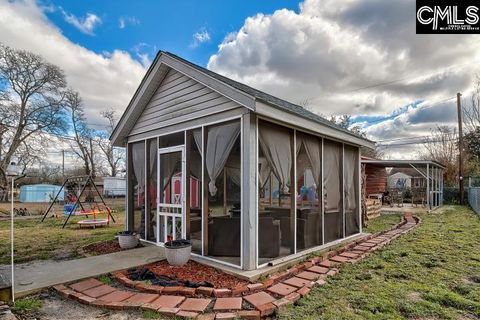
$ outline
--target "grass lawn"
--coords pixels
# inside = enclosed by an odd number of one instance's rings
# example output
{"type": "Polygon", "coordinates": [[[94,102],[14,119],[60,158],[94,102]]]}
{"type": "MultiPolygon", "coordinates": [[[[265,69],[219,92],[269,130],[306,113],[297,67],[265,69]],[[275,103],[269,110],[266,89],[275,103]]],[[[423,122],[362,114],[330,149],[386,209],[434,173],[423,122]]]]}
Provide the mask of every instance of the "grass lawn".
{"type": "MultiPolygon", "coordinates": [[[[395,240],[388,246],[354,265],[347,264],[341,267],[341,272],[336,276],[328,279],[327,285],[314,288],[308,296],[299,300],[298,305],[281,310],[279,318],[284,319],[418,319],[480,319],[480,219],[469,208],[457,206],[449,206],[435,213],[421,215],[422,223],[414,231],[395,240]]],[[[372,232],[394,218],[384,215],[379,221],[371,222],[368,231],[372,232]]]]}
{"type": "Polygon", "coordinates": [[[400,222],[401,220],[402,215],[398,214],[390,214],[386,215],[382,215],[379,217],[369,221],[367,226],[363,228],[363,232],[374,233],[378,232],[383,231],[390,228],[394,225],[400,222]]]}
{"type": "MultiPolygon", "coordinates": [[[[47,218],[43,223],[39,223],[41,218],[37,219],[19,220],[15,221],[14,235],[15,243],[15,262],[19,263],[36,260],[55,259],[69,259],[78,257],[78,250],[85,245],[100,241],[112,239],[117,232],[124,229],[124,212],[113,213],[116,221],[116,224],[111,223],[110,227],[102,227],[94,229],[79,229],[76,222],[86,217],[72,217],[65,228],[66,229],[62,229],[63,218],[47,218]]],[[[5,221],[0,221],[0,264],[10,264],[10,220],[5,221]]]]}

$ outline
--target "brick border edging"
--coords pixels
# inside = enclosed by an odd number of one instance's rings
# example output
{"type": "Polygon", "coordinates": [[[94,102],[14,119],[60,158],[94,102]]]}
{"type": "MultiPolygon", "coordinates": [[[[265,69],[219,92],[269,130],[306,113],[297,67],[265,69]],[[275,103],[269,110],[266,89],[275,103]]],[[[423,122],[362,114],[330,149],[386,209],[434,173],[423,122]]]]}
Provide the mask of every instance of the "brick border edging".
{"type": "Polygon", "coordinates": [[[178,296],[188,300],[208,300],[208,304],[200,311],[196,312],[192,310],[182,309],[182,305],[177,305],[173,308],[160,307],[153,304],[153,300],[143,304],[127,302],[107,302],[89,296],[80,291],[75,290],[64,285],[54,287],[64,298],[72,298],[82,303],[113,309],[142,308],[157,311],[164,315],[191,318],[199,317],[203,319],[233,319],[237,317],[255,319],[273,314],[280,307],[294,303],[302,297],[308,294],[314,285],[323,285],[327,276],[334,276],[339,270],[335,267],[346,262],[355,263],[375,251],[382,248],[393,240],[415,228],[422,221],[408,213],[403,216],[401,221],[390,228],[386,230],[362,237],[343,246],[326,252],[321,255],[308,259],[284,271],[274,273],[261,282],[253,283],[232,289],[222,288],[217,289],[202,287],[197,288],[177,287],[164,287],[146,284],[142,282],[130,280],[126,275],[126,270],[112,273],[116,280],[125,286],[141,291],[137,295],[145,294],[153,296],[178,296]],[[241,303],[247,302],[257,310],[239,310],[227,312],[207,313],[199,314],[207,309],[207,306],[222,300],[229,300],[224,298],[240,299],[241,303]],[[261,295],[270,297],[272,301],[256,306],[254,297],[261,295]],[[277,291],[283,287],[293,288],[294,292],[284,294],[277,291]],[[297,279],[303,283],[299,286],[282,283],[297,279]]]}
{"type": "Polygon", "coordinates": [[[16,320],[18,318],[12,312],[9,305],[5,302],[0,300],[0,319],[16,320]]]}

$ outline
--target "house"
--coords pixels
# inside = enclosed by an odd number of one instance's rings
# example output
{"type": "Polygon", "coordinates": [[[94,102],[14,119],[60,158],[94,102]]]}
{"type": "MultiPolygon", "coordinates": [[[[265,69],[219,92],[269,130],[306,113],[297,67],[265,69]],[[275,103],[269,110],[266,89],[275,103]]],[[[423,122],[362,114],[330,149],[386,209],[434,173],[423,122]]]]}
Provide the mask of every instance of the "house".
{"type": "Polygon", "coordinates": [[[103,177],[103,195],[109,197],[124,197],[126,194],[126,179],[122,177],[112,177],[106,176],[108,177],[103,177]]]}
{"type": "Polygon", "coordinates": [[[341,243],[361,233],[360,184],[360,147],[374,147],[373,142],[337,126],[297,105],[275,97],[205,69],[168,52],[159,52],[110,137],[114,145],[127,148],[127,194],[126,227],[139,233],[143,240],[160,246],[170,239],[186,238],[192,241],[192,252],[199,257],[244,270],[254,270],[267,265],[272,265],[341,243]]]}

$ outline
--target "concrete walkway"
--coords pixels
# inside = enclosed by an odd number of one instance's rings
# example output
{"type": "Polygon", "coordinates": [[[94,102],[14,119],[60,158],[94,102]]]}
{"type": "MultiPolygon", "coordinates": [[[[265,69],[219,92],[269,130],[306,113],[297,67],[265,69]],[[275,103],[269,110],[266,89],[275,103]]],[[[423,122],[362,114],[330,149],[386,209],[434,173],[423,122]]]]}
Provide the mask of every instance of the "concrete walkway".
{"type": "MultiPolygon", "coordinates": [[[[63,261],[39,261],[28,263],[15,265],[15,296],[20,297],[54,285],[70,282],[128,268],[158,261],[164,259],[164,252],[163,248],[155,246],[147,246],[145,247],[97,256],[88,257],[79,259],[63,261]]],[[[10,279],[10,265],[0,266],[0,273],[5,279],[10,279]]]]}

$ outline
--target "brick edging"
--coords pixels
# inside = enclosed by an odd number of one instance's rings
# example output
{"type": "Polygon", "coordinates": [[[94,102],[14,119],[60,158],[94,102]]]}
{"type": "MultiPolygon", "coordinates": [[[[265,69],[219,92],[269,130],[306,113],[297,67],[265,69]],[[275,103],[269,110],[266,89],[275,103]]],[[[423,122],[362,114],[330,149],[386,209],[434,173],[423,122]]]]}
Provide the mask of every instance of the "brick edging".
{"type": "MultiPolygon", "coordinates": [[[[226,288],[210,288],[164,287],[146,284],[142,282],[130,280],[126,274],[126,270],[112,273],[116,280],[125,286],[141,292],[137,293],[128,292],[137,297],[137,302],[133,303],[130,298],[120,301],[104,301],[100,298],[110,296],[106,294],[94,298],[88,290],[76,290],[71,286],[60,285],[54,287],[64,298],[71,298],[83,303],[106,308],[115,309],[141,308],[157,311],[164,315],[174,315],[178,317],[189,318],[201,317],[203,319],[232,319],[236,317],[252,319],[257,319],[273,314],[277,309],[289,304],[295,303],[300,298],[308,294],[313,286],[326,284],[326,277],[335,275],[339,271],[337,267],[344,263],[355,263],[375,251],[382,248],[393,240],[415,228],[421,221],[419,217],[414,217],[408,213],[403,216],[401,221],[387,230],[366,236],[351,242],[339,248],[333,249],[315,257],[306,260],[286,270],[275,273],[262,281],[230,289],[226,288]],[[217,302],[241,302],[241,306],[249,305],[254,308],[240,310],[236,309],[216,310],[217,302]],[[177,300],[181,301],[172,308],[162,306],[160,297],[171,297],[177,295],[177,300]],[[193,310],[190,304],[203,303],[203,309],[193,310]],[[146,299],[151,298],[149,302],[139,303],[142,297],[146,299]],[[263,304],[256,304],[259,300],[263,304]]],[[[97,281],[95,288],[102,294],[102,290],[109,291],[108,286],[102,284],[97,281]]],[[[120,294],[126,292],[114,289],[120,294]]]]}

